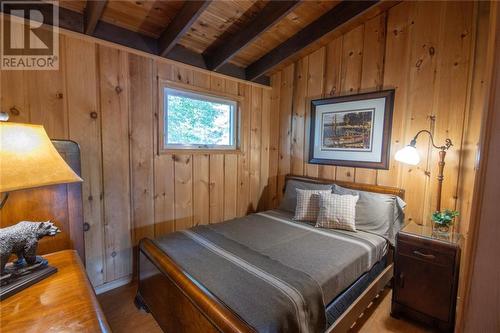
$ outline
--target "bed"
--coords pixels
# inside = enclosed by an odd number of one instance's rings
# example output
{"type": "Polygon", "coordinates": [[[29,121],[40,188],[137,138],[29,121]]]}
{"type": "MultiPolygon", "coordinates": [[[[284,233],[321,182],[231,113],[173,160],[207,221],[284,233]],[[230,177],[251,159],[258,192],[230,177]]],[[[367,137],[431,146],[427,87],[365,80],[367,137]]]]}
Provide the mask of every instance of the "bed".
{"type": "MultiPolygon", "coordinates": [[[[360,230],[356,232],[318,228],[308,223],[293,220],[293,214],[281,208],[257,213],[218,224],[198,226],[156,239],[144,239],[140,242],[138,258],[139,284],[136,300],[136,305],[150,311],[162,329],[167,332],[339,332],[345,332],[392,277],[392,244],[387,238],[372,232],[360,230]]],[[[387,194],[403,198],[404,192],[396,188],[341,182],[334,182],[342,188],[387,194]]],[[[332,184],[332,181],[292,176],[287,176],[287,183],[292,181],[310,184],[332,184]]]]}

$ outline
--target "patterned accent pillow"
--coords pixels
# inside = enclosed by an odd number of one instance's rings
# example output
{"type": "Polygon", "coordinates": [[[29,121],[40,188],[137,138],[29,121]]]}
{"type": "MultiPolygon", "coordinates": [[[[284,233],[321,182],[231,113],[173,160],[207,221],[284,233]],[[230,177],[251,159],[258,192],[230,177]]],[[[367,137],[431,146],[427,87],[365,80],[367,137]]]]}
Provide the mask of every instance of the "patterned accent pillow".
{"type": "Polygon", "coordinates": [[[296,206],[294,220],[305,221],[310,221],[315,222],[317,219],[319,211],[319,196],[321,192],[326,194],[331,193],[331,190],[305,190],[296,188],[297,198],[297,204],[296,206]]]}
{"type": "Polygon", "coordinates": [[[340,229],[352,231],[356,231],[355,223],[356,203],[360,196],[346,195],[340,195],[332,193],[319,193],[319,203],[320,209],[318,215],[317,221],[315,226],[323,228],[340,229]]]}

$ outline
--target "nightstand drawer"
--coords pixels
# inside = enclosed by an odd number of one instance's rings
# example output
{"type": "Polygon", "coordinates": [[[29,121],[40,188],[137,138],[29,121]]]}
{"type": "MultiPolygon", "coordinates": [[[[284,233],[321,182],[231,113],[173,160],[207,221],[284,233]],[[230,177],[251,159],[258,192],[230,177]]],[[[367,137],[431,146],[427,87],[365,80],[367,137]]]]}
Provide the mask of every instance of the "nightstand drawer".
{"type": "Polygon", "coordinates": [[[455,255],[454,251],[446,250],[439,248],[434,249],[424,245],[405,241],[398,238],[397,247],[397,251],[399,255],[403,255],[408,256],[412,258],[424,261],[432,264],[441,265],[449,267],[453,266],[455,262],[455,255]]]}

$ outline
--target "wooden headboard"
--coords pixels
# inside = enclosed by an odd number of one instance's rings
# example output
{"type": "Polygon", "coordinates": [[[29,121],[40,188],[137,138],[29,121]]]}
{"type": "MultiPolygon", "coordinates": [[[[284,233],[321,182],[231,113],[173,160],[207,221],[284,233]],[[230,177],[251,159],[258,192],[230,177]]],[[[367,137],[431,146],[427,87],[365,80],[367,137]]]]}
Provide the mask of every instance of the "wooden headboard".
{"type": "Polygon", "coordinates": [[[301,181],[305,182],[323,184],[336,184],[343,187],[355,190],[366,191],[378,193],[395,195],[404,200],[405,190],[403,189],[392,187],[376,185],[357,183],[325,179],[308,177],[291,175],[287,175],[286,180],[292,179],[301,181]]]}
{"type": "MultiPolygon", "coordinates": [[[[45,254],[66,249],[76,249],[83,263],[85,262],[82,201],[82,183],[72,183],[11,192],[5,205],[0,211],[0,227],[6,227],[24,220],[33,221],[53,221],[62,231],[55,236],[43,238],[39,243],[37,254],[45,254]]],[[[67,163],[77,174],[81,176],[80,151],[78,144],[72,141],[62,140],[51,140],[55,147],[67,163]]]]}

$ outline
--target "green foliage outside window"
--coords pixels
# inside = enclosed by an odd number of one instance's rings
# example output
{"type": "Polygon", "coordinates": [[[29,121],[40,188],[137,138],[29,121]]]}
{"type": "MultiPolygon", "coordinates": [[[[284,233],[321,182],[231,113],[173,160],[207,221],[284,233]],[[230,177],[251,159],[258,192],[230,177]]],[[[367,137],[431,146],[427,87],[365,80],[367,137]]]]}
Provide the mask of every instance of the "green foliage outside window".
{"type": "Polygon", "coordinates": [[[166,122],[168,127],[167,129],[168,137],[167,144],[183,144],[216,145],[231,145],[231,105],[227,104],[201,100],[173,94],[167,94],[167,107],[168,109],[166,122]]]}

